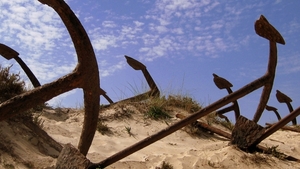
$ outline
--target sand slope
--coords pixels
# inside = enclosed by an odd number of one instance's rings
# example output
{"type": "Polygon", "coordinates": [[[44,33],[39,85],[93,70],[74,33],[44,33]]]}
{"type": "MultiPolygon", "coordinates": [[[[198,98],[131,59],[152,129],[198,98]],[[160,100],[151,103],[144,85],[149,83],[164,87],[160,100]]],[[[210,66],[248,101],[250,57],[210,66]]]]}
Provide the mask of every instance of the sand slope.
{"type": "MultiPolygon", "coordinates": [[[[272,156],[259,153],[252,154],[244,152],[232,146],[228,146],[228,140],[215,134],[202,133],[196,136],[192,136],[182,129],[131,155],[112,165],[106,168],[132,168],[130,169],[154,168],[159,167],[164,161],[172,165],[175,169],[200,168],[247,168],[251,169],[260,168],[300,168],[300,163],[281,160],[272,156]]],[[[132,106],[114,106],[101,113],[100,118],[106,120],[104,122],[110,128],[111,133],[104,135],[97,132],[87,157],[93,162],[99,162],[110,156],[156,132],[179,120],[178,118],[173,118],[166,122],[162,121],[156,121],[147,119],[132,106]],[[130,136],[125,128],[130,128],[131,135],[130,136]]],[[[0,167],[4,168],[12,164],[15,168],[54,168],[56,159],[57,152],[52,149],[39,139],[34,137],[34,134],[26,131],[26,127],[22,126],[24,131],[15,131],[9,123],[5,122],[0,122],[1,143],[8,142],[14,148],[13,153],[18,157],[11,157],[10,153],[1,152],[0,167]]],[[[82,127],[83,116],[83,112],[79,110],[63,109],[57,110],[45,110],[41,117],[44,121],[43,128],[47,133],[57,141],[63,144],[70,143],[76,146],[79,140],[82,127]]],[[[300,159],[300,133],[285,131],[278,131],[261,143],[261,145],[268,146],[278,146],[276,150],[300,159]]],[[[174,110],[172,117],[177,113],[186,113],[179,110],[174,110]]]]}

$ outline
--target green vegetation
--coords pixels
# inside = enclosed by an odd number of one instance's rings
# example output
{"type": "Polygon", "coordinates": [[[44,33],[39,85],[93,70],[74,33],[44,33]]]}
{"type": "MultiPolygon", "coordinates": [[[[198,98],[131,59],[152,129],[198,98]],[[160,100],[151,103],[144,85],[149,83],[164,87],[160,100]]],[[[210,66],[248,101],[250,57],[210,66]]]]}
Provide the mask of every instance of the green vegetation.
{"type": "Polygon", "coordinates": [[[14,165],[10,164],[5,164],[2,166],[6,169],[15,169],[14,165]]]}
{"type": "Polygon", "coordinates": [[[271,146],[273,147],[268,147],[266,151],[264,153],[273,155],[275,157],[281,159],[281,160],[286,159],[287,156],[283,153],[279,152],[277,149],[278,146],[271,146]]]}
{"type": "Polygon", "coordinates": [[[166,113],[168,112],[164,111],[163,107],[152,106],[145,115],[146,115],[147,118],[150,118],[156,120],[161,120],[159,119],[165,120],[170,118],[172,117],[168,114],[166,113]]]}
{"type": "Polygon", "coordinates": [[[97,124],[97,131],[101,133],[103,135],[112,133],[111,132],[111,131],[109,127],[108,128],[107,124],[105,124],[101,121],[99,120],[97,124]]]}
{"type": "Polygon", "coordinates": [[[146,108],[146,112],[144,106],[141,110],[141,107],[140,110],[142,113],[143,111],[147,119],[148,118],[156,120],[166,120],[171,118],[170,112],[174,110],[169,109],[172,108],[179,108],[184,110],[190,113],[193,113],[201,109],[201,106],[195,101],[191,98],[189,97],[185,97],[177,95],[175,96],[169,96],[166,98],[165,96],[156,98],[149,98],[146,103],[147,104],[146,108]]]}
{"type": "Polygon", "coordinates": [[[11,98],[24,92],[25,92],[25,86],[24,88],[25,82],[20,79],[20,75],[19,74],[9,73],[11,66],[4,68],[3,69],[1,65],[0,67],[0,94],[1,92],[0,99],[0,103],[1,103],[11,98]]]}
{"type": "Polygon", "coordinates": [[[135,135],[131,132],[131,127],[129,126],[125,126],[125,129],[130,137],[133,136],[135,135]]]}
{"type": "Polygon", "coordinates": [[[216,113],[211,113],[206,116],[206,120],[208,125],[217,124],[219,124],[224,127],[230,130],[231,131],[233,130],[234,126],[234,124],[225,120],[224,119],[219,117],[216,113]]]}
{"type": "MultiPolygon", "coordinates": [[[[0,103],[4,102],[9,99],[17,95],[19,95],[27,91],[25,87],[25,82],[21,80],[20,75],[14,73],[10,73],[10,69],[12,66],[7,67],[3,68],[0,64],[0,94],[1,92],[0,99],[0,103]]],[[[39,105],[34,108],[31,109],[12,118],[13,119],[17,118],[21,119],[32,120],[37,123],[35,124],[42,125],[42,121],[37,119],[34,119],[33,114],[35,112],[40,112],[48,105],[44,104],[43,105],[39,105]]]]}
{"type": "Polygon", "coordinates": [[[173,167],[170,163],[163,161],[162,166],[157,168],[164,169],[173,169],[173,167]]]}
{"type": "Polygon", "coordinates": [[[201,108],[200,104],[194,100],[190,97],[186,96],[174,95],[175,96],[169,95],[167,99],[166,100],[166,105],[168,106],[172,106],[176,107],[181,108],[190,113],[194,113],[200,110],[201,108]]]}

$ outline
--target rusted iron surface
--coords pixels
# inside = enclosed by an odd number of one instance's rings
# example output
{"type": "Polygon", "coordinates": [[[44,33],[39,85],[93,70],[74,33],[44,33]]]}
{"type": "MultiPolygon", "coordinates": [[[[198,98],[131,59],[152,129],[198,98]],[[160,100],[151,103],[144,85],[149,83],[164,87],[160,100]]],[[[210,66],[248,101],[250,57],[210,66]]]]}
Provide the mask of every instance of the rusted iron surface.
{"type": "MultiPolygon", "coordinates": [[[[230,111],[234,111],[235,115],[235,119],[237,122],[237,120],[240,115],[240,111],[239,106],[237,100],[236,100],[234,101],[233,101],[231,106],[227,107],[217,111],[216,112],[219,117],[223,118],[228,122],[230,122],[228,118],[224,115],[222,115],[230,111]]],[[[226,89],[229,95],[230,94],[232,93],[231,87],[233,87],[233,85],[227,80],[226,79],[219,76],[213,73],[214,78],[213,79],[214,82],[216,86],[220,89],[226,89]]]]}
{"type": "MultiPolygon", "coordinates": [[[[277,61],[277,49],[276,44],[270,36],[276,36],[275,40],[283,44],[285,43],[283,39],[279,33],[273,28],[263,16],[259,18],[261,19],[256,22],[255,27],[256,31],[259,35],[270,39],[270,51],[268,67],[267,72],[265,75],[250,83],[236,91],[217,101],[184,119],[155,134],[146,138],[135,144],[109,157],[101,162],[94,165],[94,167],[97,166],[105,167],[133,153],[141,149],[170,134],[183,127],[212,112],[252,92],[263,86],[264,87],[258,108],[254,116],[254,120],[255,124],[259,119],[263,110],[265,109],[265,106],[269,98],[270,92],[271,91],[274,78],[277,61]],[[268,33],[273,32],[273,35],[268,33]],[[265,32],[261,30],[268,30],[265,32]]],[[[248,144],[246,146],[250,145],[252,146],[256,144],[248,144]]]]}
{"type": "Polygon", "coordinates": [[[213,74],[214,77],[213,80],[216,86],[220,89],[225,89],[229,92],[227,93],[232,93],[231,87],[233,87],[233,85],[227,80],[226,79],[219,76],[214,73],[213,74]]]}
{"type": "Polygon", "coordinates": [[[117,153],[98,163],[93,164],[90,168],[95,168],[99,166],[104,168],[105,167],[112,164],[133,153],[163,138],[185,126],[210,113],[228,104],[233,101],[238,99],[254,91],[263,86],[268,79],[268,76],[264,76],[260,78],[247,85],[236,91],[226,96],[206,107],[193,114],[182,120],[172,125],[171,125],[165,129],[152,135],[125,149],[117,153]]]}
{"type": "Polygon", "coordinates": [[[277,112],[277,108],[270,106],[266,105],[265,109],[269,111],[273,111],[275,114],[279,122],[280,119],[281,121],[281,117],[278,111],[277,112]]]}
{"type": "Polygon", "coordinates": [[[73,72],[53,82],[44,85],[25,93],[12,98],[0,104],[0,120],[4,120],[17,114],[49,100],[58,95],[76,88],[82,88],[84,93],[85,118],[81,135],[78,147],[82,154],[86,155],[91,144],[96,130],[97,121],[99,110],[99,89],[100,87],[98,67],[93,49],[89,39],[85,31],[80,22],[68,5],[62,0],[40,0],[40,2],[52,7],[60,16],[68,30],[72,39],[78,58],[78,64],[73,72]]]}
{"type": "Polygon", "coordinates": [[[74,71],[80,75],[80,79],[77,87],[83,88],[84,98],[84,102],[85,116],[82,131],[78,145],[78,148],[82,154],[86,155],[91,144],[95,133],[98,120],[97,120],[99,112],[99,103],[100,101],[98,93],[100,86],[100,82],[97,62],[94,51],[89,38],[85,30],[80,22],[76,16],[67,4],[62,0],[38,0],[42,3],[52,7],[58,14],[61,18],[70,34],[72,40],[78,57],[78,62],[79,62],[74,71]]]}
{"type": "Polygon", "coordinates": [[[140,62],[136,60],[131,57],[125,55],[125,59],[126,57],[127,62],[133,69],[137,70],[141,70],[150,88],[150,90],[151,91],[147,92],[149,96],[151,96],[158,97],[160,94],[160,92],[157,86],[152,77],[148,71],[145,65],[140,62]]]}
{"type": "MultiPolygon", "coordinates": [[[[300,133],[300,128],[298,127],[282,126],[284,127],[282,127],[279,129],[292,131],[300,133]]],[[[273,126],[275,124],[266,123],[267,127],[266,125],[266,128],[269,128],[273,126]]]]}
{"type": "Polygon", "coordinates": [[[285,41],[281,35],[268,21],[262,14],[259,19],[255,22],[255,30],[258,35],[269,40],[270,41],[277,42],[275,43],[285,44],[285,41]]]}
{"type": "Polygon", "coordinates": [[[92,163],[83,155],[74,147],[69,143],[65,145],[64,146],[56,162],[56,169],[86,169],[92,163]]]}
{"type": "MultiPolygon", "coordinates": [[[[283,93],[278,90],[276,90],[276,97],[278,101],[278,102],[282,103],[286,103],[287,106],[290,112],[294,111],[293,110],[293,108],[291,104],[292,100],[292,99],[283,93]]],[[[296,118],[292,120],[292,124],[295,125],[297,125],[297,121],[296,118]]]]}
{"type": "Polygon", "coordinates": [[[257,139],[253,144],[253,145],[257,145],[258,144],[266,138],[268,137],[275,132],[280,129],[295,118],[300,114],[300,107],[298,107],[298,108],[282,119],[267,130],[266,131],[266,132],[257,139]]]}
{"type": "MultiPolygon", "coordinates": [[[[132,97],[116,102],[115,103],[123,102],[128,101],[139,101],[147,99],[150,97],[158,97],[160,96],[160,92],[155,82],[144,64],[134,59],[133,58],[126,55],[125,56],[126,60],[129,65],[135,70],[141,70],[146,80],[148,85],[149,85],[150,89],[149,91],[132,97]]],[[[111,105],[107,105],[103,107],[108,107],[111,105]]]]}
{"type": "Polygon", "coordinates": [[[100,99],[98,93],[100,87],[100,83],[98,67],[97,62],[93,48],[89,38],[85,30],[80,22],[74,13],[66,3],[62,0],[38,0],[42,3],[52,7],[58,14],[61,18],[70,34],[72,40],[78,57],[78,62],[79,62],[74,71],[80,75],[80,79],[77,87],[83,88],[84,98],[84,105],[85,113],[82,131],[78,145],[79,150],[82,154],[86,155],[93,140],[97,125],[98,119],[99,109],[99,105],[100,99]]]}
{"type": "Polygon", "coordinates": [[[26,74],[33,85],[34,87],[38,87],[41,86],[39,81],[38,81],[36,77],[29,68],[23,61],[19,56],[19,53],[13,49],[9,47],[4,44],[0,43],[0,55],[1,55],[8,60],[12,59],[13,58],[17,61],[26,74]]]}
{"type": "Polygon", "coordinates": [[[258,138],[265,133],[265,129],[261,126],[254,122],[242,116],[241,115],[238,119],[232,132],[232,135],[230,143],[234,145],[237,145],[240,149],[250,151],[252,150],[257,146],[253,144],[258,138]]]}
{"type": "Polygon", "coordinates": [[[261,15],[259,19],[255,22],[255,30],[258,35],[269,40],[269,49],[270,47],[269,55],[269,59],[268,68],[265,76],[269,77],[267,81],[264,85],[264,87],[261,96],[260,101],[255,114],[254,113],[253,121],[257,123],[258,122],[267,103],[269,99],[270,95],[272,89],[275,76],[277,61],[277,48],[276,43],[285,44],[285,42],[283,38],[279,32],[271,25],[263,15],[261,15]]]}
{"type": "MultiPolygon", "coordinates": [[[[191,124],[193,128],[194,127],[201,129],[205,129],[212,132],[229,139],[231,138],[231,134],[230,134],[219,129],[204,123],[199,121],[195,121],[195,122],[191,124]]],[[[181,114],[176,114],[176,117],[182,119],[186,118],[187,117],[181,114]]]]}
{"type": "MultiPolygon", "coordinates": [[[[221,89],[225,88],[229,94],[195,113],[164,129],[150,136],[96,164],[92,164],[84,157],[87,153],[92,142],[95,133],[98,120],[99,108],[99,95],[103,95],[111,104],[113,102],[100,87],[100,82],[97,61],[91,43],[87,34],[80,22],[68,5],[62,0],[39,0],[40,2],[53,8],[61,18],[71,36],[78,58],[78,63],[73,72],[53,82],[46,84],[20,95],[0,104],[0,120],[4,120],[37,105],[45,102],[58,95],[76,88],[82,88],[84,95],[84,105],[85,113],[82,131],[78,145],[79,153],[73,148],[66,150],[72,153],[82,154],[85,167],[94,168],[99,167],[103,168],[163,138],[189,124],[195,123],[202,127],[206,127],[208,130],[212,126],[206,126],[202,123],[196,120],[231,103],[234,105],[218,111],[222,114],[228,111],[235,110],[237,122],[231,136],[231,143],[236,144],[242,149],[247,149],[255,147],[263,140],[292,120],[296,118],[300,113],[300,107],[293,111],[287,116],[266,130],[257,124],[263,111],[266,107],[272,89],[277,63],[277,48],[276,43],[285,44],[284,40],[280,34],[267,20],[262,14],[255,24],[255,30],[257,34],[269,40],[270,51],[267,71],[266,74],[234,92],[229,88],[233,85],[225,79],[213,74],[217,87],[221,89]],[[261,98],[255,114],[252,121],[241,116],[238,107],[237,100],[260,88],[263,87],[261,98]]],[[[160,93],[155,83],[145,65],[129,56],[125,56],[129,65],[136,70],[141,70],[145,77],[151,91],[132,97],[139,100],[147,96],[153,96],[157,97],[160,93]]],[[[4,54],[7,59],[18,57],[18,53],[12,49],[7,50],[6,45],[0,47],[0,55],[4,54]]],[[[224,132],[223,137],[230,138],[230,134],[224,132]]],[[[217,133],[221,131],[212,129],[217,133]]]]}

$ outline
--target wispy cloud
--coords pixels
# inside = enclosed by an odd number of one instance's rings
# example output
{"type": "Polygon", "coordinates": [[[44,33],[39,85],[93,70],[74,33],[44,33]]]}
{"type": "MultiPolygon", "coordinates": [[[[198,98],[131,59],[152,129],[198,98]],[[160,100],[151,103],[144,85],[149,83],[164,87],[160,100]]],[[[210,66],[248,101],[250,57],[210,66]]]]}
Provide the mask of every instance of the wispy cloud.
{"type": "Polygon", "coordinates": [[[113,65],[109,65],[105,60],[101,62],[99,66],[100,68],[100,76],[101,78],[112,75],[115,72],[123,69],[126,65],[125,61],[121,61],[113,65]]]}
{"type": "Polygon", "coordinates": [[[151,61],[156,58],[166,56],[165,54],[174,52],[179,53],[186,51],[191,52],[194,54],[198,53],[198,56],[204,56],[214,58],[219,57],[222,52],[227,51],[236,50],[239,45],[245,45],[250,36],[236,37],[241,39],[232,39],[230,33],[235,30],[235,26],[242,20],[238,17],[243,10],[248,10],[252,7],[242,8],[231,3],[230,5],[225,3],[221,4],[217,1],[210,1],[206,0],[200,1],[178,1],[172,0],[170,1],[157,1],[152,9],[148,10],[146,15],[143,18],[147,19],[146,30],[147,34],[143,35],[142,38],[144,43],[139,51],[145,56],[145,60],[151,61]],[[236,41],[244,41],[244,43],[236,44],[236,41]],[[149,38],[149,34],[154,37],[149,38]]]}
{"type": "Polygon", "coordinates": [[[278,62],[278,66],[281,70],[280,73],[287,74],[300,72],[300,53],[293,53],[292,55],[288,56],[284,56],[280,57],[278,62]]]}
{"type": "MultiPolygon", "coordinates": [[[[61,20],[53,10],[47,6],[41,4],[37,1],[23,0],[15,0],[13,1],[1,1],[0,6],[1,9],[0,14],[0,20],[1,24],[0,31],[0,36],[1,42],[11,47],[20,53],[20,56],[28,65],[41,82],[47,82],[64,74],[65,70],[61,72],[62,65],[58,67],[57,63],[51,63],[55,57],[61,60],[68,60],[68,58],[64,58],[64,56],[58,56],[56,51],[60,50],[62,46],[69,46],[71,40],[65,41],[67,34],[61,20]],[[46,59],[50,57],[52,59],[46,59]]],[[[73,63],[62,66],[69,70],[69,67],[75,65],[73,63]]],[[[66,48],[63,49],[66,53],[66,48]]]]}
{"type": "MultiPolygon", "coordinates": [[[[207,61],[216,62],[229,59],[230,55],[237,52],[242,55],[246,54],[240,51],[246,49],[253,50],[252,45],[259,40],[253,30],[253,21],[262,13],[273,22],[278,15],[273,15],[275,10],[284,18],[287,14],[278,12],[288,5],[281,5],[284,1],[253,1],[249,2],[241,1],[193,0],[144,1],[146,0],[120,2],[113,4],[106,1],[101,3],[76,1],[68,1],[85,27],[93,45],[98,62],[101,78],[107,78],[124,69],[127,65],[123,57],[125,53],[141,61],[149,62],[166,60],[160,58],[183,59],[191,57],[207,61]]],[[[50,7],[41,4],[35,0],[0,0],[0,41],[16,50],[38,78],[42,84],[53,80],[72,71],[77,63],[76,54],[70,38],[60,18],[50,7]]],[[[288,17],[287,21],[283,19],[278,19],[282,27],[280,31],[286,39],[286,46],[290,45],[289,41],[297,42],[300,25],[297,13],[292,17],[288,17]]],[[[287,57],[279,57],[278,66],[282,73],[291,74],[299,71],[299,52],[286,54],[287,57]]],[[[260,76],[265,70],[265,63],[257,61],[249,69],[237,66],[248,66],[248,63],[236,66],[235,73],[251,79],[260,76]]],[[[6,61],[1,64],[15,63],[14,61],[6,61]]],[[[267,44],[256,46],[266,48],[267,44]]],[[[290,49],[294,49],[296,44],[292,45],[290,49]]]]}

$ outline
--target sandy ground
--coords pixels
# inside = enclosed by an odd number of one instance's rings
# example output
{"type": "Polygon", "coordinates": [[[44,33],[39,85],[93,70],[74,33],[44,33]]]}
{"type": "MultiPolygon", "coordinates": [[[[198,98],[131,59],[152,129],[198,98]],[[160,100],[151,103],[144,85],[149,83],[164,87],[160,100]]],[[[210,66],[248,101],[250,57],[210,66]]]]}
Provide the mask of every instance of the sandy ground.
{"type": "MultiPolygon", "coordinates": [[[[110,169],[114,168],[143,169],[160,167],[164,161],[172,165],[174,169],[205,168],[243,168],[247,169],[264,168],[300,168],[300,163],[281,160],[273,156],[259,153],[252,154],[244,152],[233,146],[228,146],[229,140],[215,134],[211,135],[206,133],[201,133],[197,135],[189,135],[184,128],[131,155],[107,167],[110,169]]],[[[101,118],[105,120],[104,123],[110,128],[110,133],[103,135],[99,132],[97,132],[87,156],[92,162],[99,162],[129,146],[165,128],[169,124],[171,124],[179,120],[175,117],[166,122],[162,121],[156,121],[147,119],[132,107],[120,107],[116,106],[101,113],[101,118]],[[129,128],[131,135],[127,132],[129,128]]],[[[1,139],[0,150],[1,148],[0,168],[54,168],[58,152],[54,150],[38,138],[34,137],[34,133],[26,131],[26,127],[18,129],[11,126],[21,125],[23,124],[2,122],[0,123],[1,139]]],[[[43,114],[40,118],[44,121],[43,128],[47,133],[57,141],[63,144],[70,143],[76,146],[78,143],[82,127],[83,115],[82,111],[78,110],[61,109],[59,110],[45,110],[43,114]]],[[[278,151],[300,159],[300,133],[288,131],[278,131],[262,142],[261,145],[269,147],[276,146],[278,151]]],[[[178,110],[174,110],[172,117],[178,112],[183,113],[178,110]]]]}

